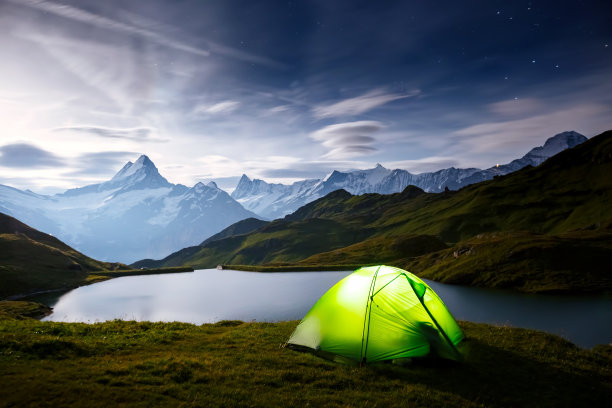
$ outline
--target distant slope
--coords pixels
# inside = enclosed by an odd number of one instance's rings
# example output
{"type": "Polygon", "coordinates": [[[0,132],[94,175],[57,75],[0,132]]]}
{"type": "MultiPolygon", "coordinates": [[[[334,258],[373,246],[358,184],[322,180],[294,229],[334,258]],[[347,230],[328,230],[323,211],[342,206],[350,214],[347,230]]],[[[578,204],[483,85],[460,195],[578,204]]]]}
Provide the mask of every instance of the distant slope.
{"type": "MultiPolygon", "coordinates": [[[[405,266],[422,254],[411,254],[409,249],[387,256],[389,248],[381,245],[386,239],[389,245],[398,240],[408,242],[416,236],[433,236],[448,244],[455,244],[483,233],[503,231],[525,231],[532,234],[562,234],[581,229],[589,229],[605,243],[610,239],[606,227],[612,219],[612,132],[608,131],[549,159],[538,167],[528,167],[511,174],[466,187],[456,192],[428,193],[410,185],[401,193],[389,195],[369,194],[354,196],[341,189],[306,205],[284,219],[275,221],[248,234],[224,238],[191,249],[188,256],[179,252],[166,258],[162,265],[175,265],[186,264],[198,267],[209,267],[219,264],[262,264],[295,263],[348,264],[372,259],[405,266]]],[[[538,267],[546,272],[579,273],[580,262],[570,263],[574,266],[565,272],[548,264],[538,267]]],[[[591,246],[592,242],[578,234],[571,238],[575,247],[591,246]]],[[[444,271],[432,270],[431,275],[443,280],[444,271]]],[[[509,286],[530,290],[525,282],[509,286]]],[[[603,244],[598,256],[605,256],[608,244],[603,244]]],[[[440,251],[440,246],[431,245],[430,252],[440,251]]],[[[519,261],[505,273],[521,266],[519,261]]],[[[423,260],[423,271],[427,269],[423,260]]]]}
{"type": "Polygon", "coordinates": [[[12,217],[0,213],[0,283],[0,299],[14,295],[34,292],[73,287],[83,284],[90,272],[115,269],[119,267],[128,268],[123,265],[100,262],[90,258],[78,252],[54,237],[31,228],[12,217]]]}
{"type": "Polygon", "coordinates": [[[231,225],[220,232],[210,237],[199,245],[206,245],[207,243],[231,236],[246,234],[256,230],[270,223],[256,218],[248,218],[241,221],[239,221],[231,225]]]}

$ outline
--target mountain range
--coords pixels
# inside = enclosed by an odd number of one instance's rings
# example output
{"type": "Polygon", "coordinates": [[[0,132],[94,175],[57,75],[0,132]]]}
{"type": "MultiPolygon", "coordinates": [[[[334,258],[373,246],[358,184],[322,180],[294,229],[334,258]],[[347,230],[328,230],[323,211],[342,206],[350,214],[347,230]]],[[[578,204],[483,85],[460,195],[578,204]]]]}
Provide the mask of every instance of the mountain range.
{"type": "Polygon", "coordinates": [[[299,208],[338,189],[344,189],[353,194],[375,193],[388,194],[401,191],[409,184],[416,185],[426,191],[442,191],[446,187],[452,190],[502,174],[506,174],[528,165],[537,165],[547,158],[566,148],[582,143],[587,138],[575,132],[564,132],[547,140],[544,146],[533,149],[523,157],[508,164],[484,170],[474,169],[445,169],[432,173],[412,174],[404,170],[389,170],[379,165],[375,169],[346,172],[335,171],[322,180],[304,180],[291,185],[271,184],[261,180],[251,180],[244,175],[230,197],[213,182],[197,184],[190,188],[180,184],[172,184],[163,177],[150,159],[144,155],[133,163],[129,162],[108,181],[68,190],[61,194],[44,195],[0,185],[0,212],[10,215],[39,230],[52,234],[76,249],[96,259],[129,263],[146,258],[159,258],[183,248],[196,245],[238,221],[249,218],[275,219],[294,212],[299,208]]]}
{"type": "Polygon", "coordinates": [[[612,255],[612,131],[608,131],[550,158],[537,167],[527,166],[510,174],[467,186],[459,190],[429,193],[415,186],[408,186],[401,193],[353,195],[345,190],[337,190],[304,206],[284,218],[269,222],[250,220],[241,221],[197,246],[186,248],[158,261],[143,261],[133,265],[149,267],[187,265],[197,268],[213,267],[218,264],[241,265],[260,265],[259,270],[295,270],[301,268],[322,268],[387,263],[407,269],[424,277],[446,282],[482,286],[512,288],[531,292],[581,290],[599,292],[612,290],[612,277],[609,272],[609,260],[612,255]]]}
{"type": "Polygon", "coordinates": [[[68,190],[64,193],[48,196],[0,185],[0,212],[10,215],[35,228],[51,234],[91,257],[105,261],[133,262],[138,259],[160,256],[197,243],[236,222],[256,215],[244,208],[213,182],[207,184],[199,183],[190,188],[183,185],[170,183],[160,174],[152,161],[143,154],[134,163],[129,162],[109,181],[68,190]]]}
{"type": "Polygon", "coordinates": [[[564,150],[575,146],[586,141],[586,137],[574,131],[568,131],[556,135],[548,139],[543,146],[533,148],[521,158],[506,164],[495,166],[484,170],[476,168],[457,169],[453,167],[432,172],[416,174],[401,169],[389,170],[379,164],[373,169],[346,172],[334,171],[323,179],[311,179],[296,182],[290,185],[274,184],[257,179],[252,180],[243,174],[231,196],[249,210],[264,218],[271,219],[281,218],[292,213],[304,205],[339,189],[343,189],[355,195],[369,193],[390,194],[403,191],[408,185],[414,185],[428,192],[440,192],[446,189],[457,190],[468,185],[491,179],[496,176],[507,174],[528,166],[537,166],[547,159],[564,150]]]}

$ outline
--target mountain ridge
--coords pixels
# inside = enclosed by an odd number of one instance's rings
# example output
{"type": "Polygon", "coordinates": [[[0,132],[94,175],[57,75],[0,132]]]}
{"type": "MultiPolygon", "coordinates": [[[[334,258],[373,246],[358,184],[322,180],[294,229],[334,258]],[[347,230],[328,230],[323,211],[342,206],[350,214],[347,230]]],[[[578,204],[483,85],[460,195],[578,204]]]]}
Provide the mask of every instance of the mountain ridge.
{"type": "Polygon", "coordinates": [[[388,170],[378,163],[373,169],[357,170],[349,172],[333,171],[323,179],[310,179],[296,182],[290,185],[268,183],[259,179],[252,180],[243,174],[231,196],[246,208],[268,219],[281,218],[302,206],[335,190],[342,188],[353,194],[377,193],[382,194],[390,194],[402,191],[407,185],[414,185],[428,192],[440,192],[446,189],[457,190],[467,185],[490,179],[496,176],[507,174],[529,165],[536,166],[548,158],[565,149],[573,147],[589,139],[574,131],[565,131],[547,139],[543,146],[533,148],[522,157],[507,164],[494,166],[484,170],[475,168],[458,169],[453,167],[425,173],[414,174],[402,169],[388,170]]]}
{"type": "Polygon", "coordinates": [[[213,182],[205,184],[200,182],[191,187],[169,183],[160,173],[152,161],[146,155],[142,155],[133,163],[128,161],[109,181],[68,190],[63,193],[47,196],[26,192],[10,187],[0,185],[0,210],[38,229],[49,232],[81,251],[97,259],[108,261],[134,262],[138,259],[168,254],[189,245],[194,245],[239,220],[258,216],[244,208],[213,182]]]}

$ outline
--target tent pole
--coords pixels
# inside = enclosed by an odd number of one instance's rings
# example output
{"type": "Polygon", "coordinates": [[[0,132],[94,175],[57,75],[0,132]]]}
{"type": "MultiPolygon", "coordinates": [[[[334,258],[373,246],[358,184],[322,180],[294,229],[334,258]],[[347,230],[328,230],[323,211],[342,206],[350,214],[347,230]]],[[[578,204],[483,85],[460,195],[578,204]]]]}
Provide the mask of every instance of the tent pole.
{"type": "Polygon", "coordinates": [[[371,303],[373,299],[373,295],[372,293],[375,287],[375,282],[379,271],[382,266],[383,265],[379,265],[373,277],[370,286],[368,297],[366,302],[366,306],[364,318],[364,326],[362,332],[362,336],[361,357],[360,368],[366,361],[367,348],[369,336],[370,317],[371,313],[371,303]],[[367,337],[365,333],[366,327],[366,318],[367,320],[367,337]],[[365,351],[364,348],[364,336],[365,338],[365,351]]]}
{"type": "Polygon", "coordinates": [[[410,285],[421,304],[433,322],[440,333],[442,333],[444,339],[448,342],[457,358],[460,360],[463,359],[461,355],[446,333],[441,327],[426,306],[422,298],[418,296],[411,281],[407,278],[410,284],[410,285]]]}

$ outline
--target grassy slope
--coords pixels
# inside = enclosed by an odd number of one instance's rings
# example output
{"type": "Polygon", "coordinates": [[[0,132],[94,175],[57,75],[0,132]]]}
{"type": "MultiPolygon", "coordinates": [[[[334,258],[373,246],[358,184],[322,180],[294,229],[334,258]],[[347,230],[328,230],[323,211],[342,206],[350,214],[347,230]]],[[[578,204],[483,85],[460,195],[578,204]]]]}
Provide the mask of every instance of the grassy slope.
{"type": "Polygon", "coordinates": [[[612,230],[608,231],[578,231],[557,235],[548,235],[523,232],[487,233],[462,242],[452,248],[397,262],[400,266],[413,272],[422,277],[446,283],[467,284],[476,286],[518,289],[525,292],[599,292],[612,290],[612,276],[609,265],[612,254],[612,230]]]}
{"type": "Polygon", "coordinates": [[[39,319],[48,315],[52,312],[52,308],[37,302],[21,301],[8,301],[4,300],[0,302],[0,319],[21,319],[30,318],[39,319]]]}
{"type": "Polygon", "coordinates": [[[300,261],[297,265],[322,265],[345,264],[377,264],[392,263],[399,259],[410,257],[415,257],[448,248],[447,245],[434,236],[428,235],[415,235],[407,235],[387,237],[378,237],[367,239],[359,243],[331,251],[324,252],[316,254],[300,261]]]}
{"type": "Polygon", "coordinates": [[[401,367],[388,364],[359,367],[347,366],[323,360],[312,355],[280,348],[298,322],[262,323],[223,322],[201,326],[179,323],[124,322],[120,321],[91,324],[42,322],[30,320],[0,319],[0,406],[112,406],[123,404],[134,406],[351,406],[547,407],[603,406],[612,399],[612,355],[610,346],[599,346],[594,351],[580,349],[558,337],[535,331],[470,323],[459,323],[466,334],[467,358],[463,364],[423,363],[401,367]]]}
{"type": "MultiPolygon", "coordinates": [[[[399,266],[415,267],[426,276],[438,279],[478,285],[509,287],[530,291],[554,291],[578,287],[582,290],[612,291],[612,284],[601,268],[597,271],[597,284],[581,279],[591,273],[583,271],[592,251],[588,247],[598,240],[595,250],[599,259],[612,258],[612,245],[609,226],[612,222],[612,150],[612,132],[610,131],[557,155],[536,168],[527,168],[509,175],[466,187],[457,192],[430,194],[410,185],[403,193],[389,195],[367,194],[354,197],[342,189],[308,204],[282,220],[277,220],[250,233],[224,238],[178,252],[161,261],[159,265],[190,265],[196,267],[213,267],[218,264],[248,264],[252,265],[292,263],[310,266],[385,262],[399,266]],[[473,261],[493,259],[502,263],[480,262],[477,266],[487,265],[488,270],[464,263],[464,269],[478,270],[482,276],[463,274],[464,279],[455,280],[452,262],[435,263],[438,257],[445,257],[447,253],[438,254],[427,259],[415,260],[415,256],[440,250],[435,240],[462,246],[471,244],[463,242],[483,233],[526,231],[532,234],[562,234],[586,227],[593,230],[588,237],[577,233],[570,237],[532,240],[532,246],[541,244],[547,246],[540,251],[535,248],[510,257],[504,256],[493,245],[483,246],[473,261]],[[569,247],[577,250],[564,255],[567,263],[544,262],[534,258],[559,252],[569,247]],[[394,242],[411,242],[416,246],[405,245],[399,252],[394,242]],[[431,243],[429,248],[421,247],[423,241],[431,243]],[[415,235],[430,237],[415,241],[415,235]],[[556,286],[553,281],[560,277],[556,286]]],[[[507,248],[522,243],[528,235],[516,235],[518,242],[513,242],[511,233],[503,244],[507,248]]]]}
{"type": "Polygon", "coordinates": [[[0,299],[12,295],[77,286],[85,283],[90,273],[94,271],[115,269],[124,265],[100,262],[90,258],[78,252],[54,237],[31,228],[15,219],[0,213],[0,278],[2,282],[0,289],[0,299]]]}
{"type": "Polygon", "coordinates": [[[193,269],[187,267],[158,269],[152,270],[131,270],[125,264],[101,262],[88,257],[70,247],[54,237],[36,230],[7,215],[0,213],[0,299],[39,292],[67,289],[119,276],[180,272],[193,269]]]}

